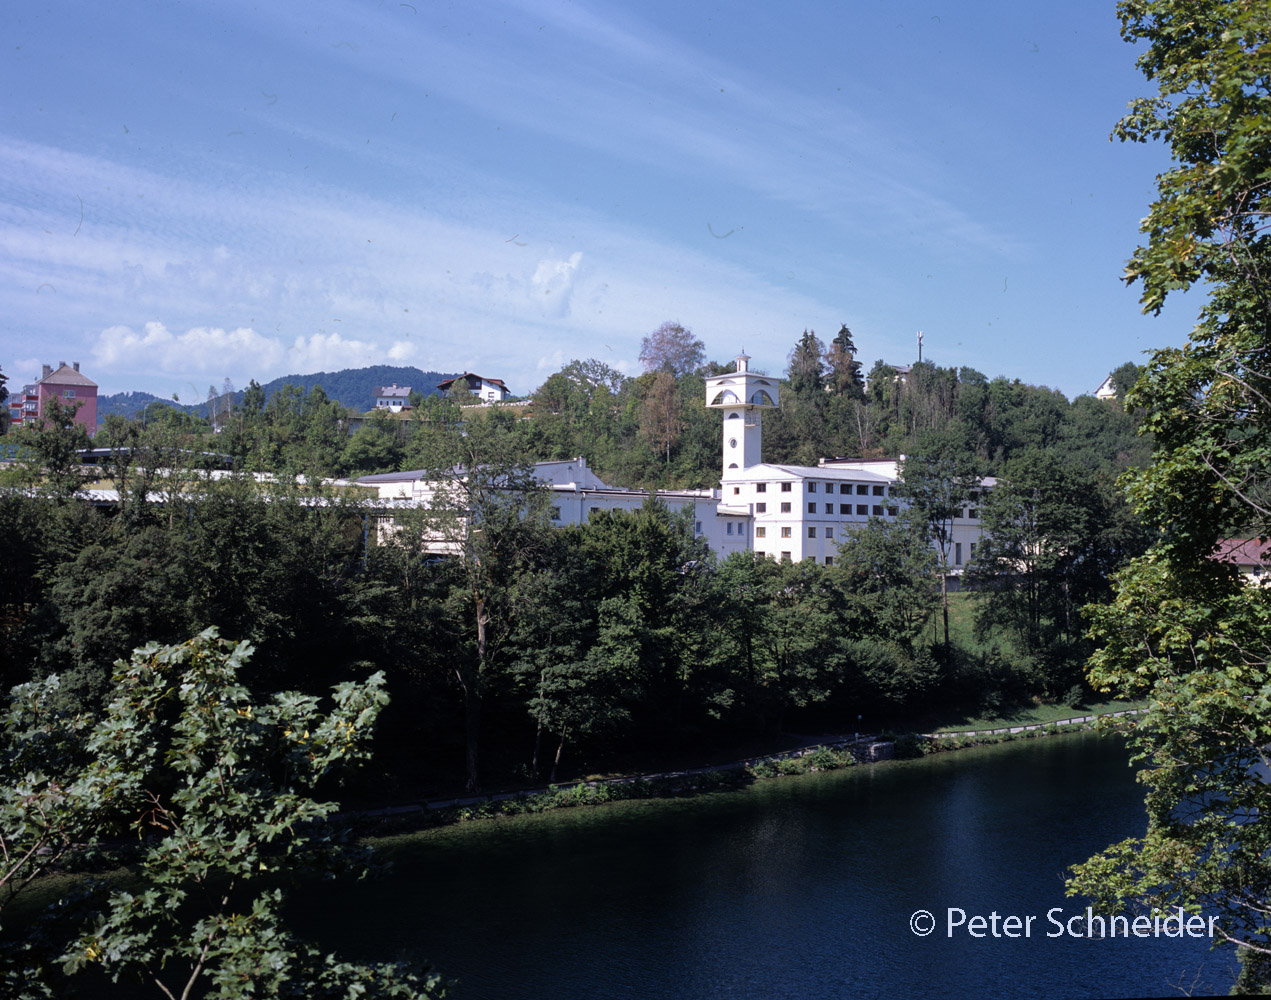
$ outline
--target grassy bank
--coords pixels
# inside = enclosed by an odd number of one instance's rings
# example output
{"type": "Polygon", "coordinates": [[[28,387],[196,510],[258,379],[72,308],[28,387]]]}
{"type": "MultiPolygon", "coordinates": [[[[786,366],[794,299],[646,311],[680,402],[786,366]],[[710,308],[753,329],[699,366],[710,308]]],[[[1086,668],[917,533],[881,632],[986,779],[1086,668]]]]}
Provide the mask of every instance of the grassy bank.
{"type": "Polygon", "coordinates": [[[1146,708],[1148,700],[1128,701],[1117,701],[1113,700],[1087,704],[1077,707],[1059,704],[1045,704],[1026,706],[992,716],[970,716],[963,713],[958,713],[941,724],[928,728],[928,732],[947,733],[987,730],[1019,726],[1052,724],[1065,719],[1091,715],[1105,715],[1117,712],[1146,708]]]}

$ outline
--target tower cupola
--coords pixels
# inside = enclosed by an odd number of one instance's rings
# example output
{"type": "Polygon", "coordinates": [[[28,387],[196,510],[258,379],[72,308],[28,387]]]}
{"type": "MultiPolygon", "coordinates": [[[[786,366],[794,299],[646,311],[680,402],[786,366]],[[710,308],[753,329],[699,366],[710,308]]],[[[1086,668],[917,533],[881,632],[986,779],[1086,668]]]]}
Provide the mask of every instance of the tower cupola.
{"type": "Polygon", "coordinates": [[[723,480],[738,476],[747,468],[761,463],[761,427],[763,410],[779,407],[779,384],[777,379],[748,371],[749,356],[743,352],[737,356],[735,372],[706,378],[706,407],[723,410],[723,480]]]}

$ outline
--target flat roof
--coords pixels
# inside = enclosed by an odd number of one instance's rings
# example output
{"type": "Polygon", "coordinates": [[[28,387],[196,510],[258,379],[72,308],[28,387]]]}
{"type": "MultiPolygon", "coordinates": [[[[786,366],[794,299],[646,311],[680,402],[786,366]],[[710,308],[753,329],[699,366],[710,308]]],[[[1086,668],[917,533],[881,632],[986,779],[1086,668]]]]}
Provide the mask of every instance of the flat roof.
{"type": "Polygon", "coordinates": [[[781,465],[766,463],[732,471],[729,480],[744,478],[755,479],[781,477],[827,480],[846,480],[872,483],[889,484],[894,481],[891,477],[855,469],[842,469],[818,466],[781,465]]]}

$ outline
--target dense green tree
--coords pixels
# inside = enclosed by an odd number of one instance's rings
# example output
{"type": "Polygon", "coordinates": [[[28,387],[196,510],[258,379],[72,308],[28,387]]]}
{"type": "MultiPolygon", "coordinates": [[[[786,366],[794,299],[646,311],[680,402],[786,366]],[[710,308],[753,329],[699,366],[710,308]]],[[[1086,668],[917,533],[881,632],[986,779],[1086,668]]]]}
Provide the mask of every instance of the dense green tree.
{"type": "Polygon", "coordinates": [[[965,509],[980,480],[972,460],[966,455],[949,457],[910,456],[901,463],[899,478],[893,490],[905,503],[906,515],[922,527],[934,547],[937,557],[935,569],[940,581],[941,602],[945,645],[949,644],[948,603],[948,577],[953,569],[952,563],[954,523],[965,509]]]}
{"type": "Polygon", "coordinates": [[[401,542],[412,544],[425,537],[433,550],[447,556],[454,620],[466,622],[466,630],[447,658],[464,698],[466,786],[470,792],[480,788],[481,715],[487,688],[504,668],[504,654],[519,603],[548,545],[549,496],[517,449],[508,425],[514,419],[501,410],[494,410],[460,423],[440,421],[420,440],[420,452],[429,492],[425,506],[415,514],[416,530],[399,536],[401,542]]]}
{"type": "Polygon", "coordinates": [[[824,345],[813,331],[805,330],[793,348],[789,357],[787,376],[790,389],[797,394],[820,392],[825,389],[824,345]]]}
{"type": "Polygon", "coordinates": [[[106,537],[81,549],[74,561],[62,566],[47,590],[47,613],[55,615],[59,627],[41,644],[40,659],[46,671],[61,673],[63,695],[78,704],[99,707],[109,687],[112,663],[153,636],[167,637],[187,631],[182,581],[175,578],[181,569],[170,544],[172,535],[152,524],[129,532],[122,538],[106,537]]]}
{"type": "Polygon", "coordinates": [[[983,636],[996,626],[1013,633],[1026,652],[1041,658],[1050,695],[1062,695],[1080,680],[1079,663],[1089,651],[1083,639],[1082,605],[1107,598],[1110,576],[1120,564],[1142,551],[1145,541],[1136,521],[1124,515],[1124,505],[1107,479],[1047,452],[1033,452],[1012,462],[979,507],[985,534],[968,569],[967,579],[978,591],[977,631],[983,636]]]}
{"type": "Polygon", "coordinates": [[[715,712],[726,712],[736,718],[748,717],[760,731],[767,726],[764,701],[765,657],[763,649],[767,625],[766,616],[773,587],[771,581],[777,572],[776,563],[755,552],[731,553],[719,566],[712,579],[717,617],[714,654],[705,664],[716,676],[709,700],[715,712]]]}
{"type": "Polygon", "coordinates": [[[387,700],[381,675],[335,688],[333,709],[323,713],[314,697],[287,692],[256,701],[236,676],[252,653],[249,644],[224,642],[211,629],[183,645],[141,648],[119,669],[111,701],[99,723],[59,713],[51,706],[56,679],[15,689],[0,736],[0,847],[0,909],[49,867],[82,864],[97,842],[133,828],[141,839],[126,882],[102,886],[0,934],[0,977],[8,997],[60,995],[71,980],[99,975],[168,997],[424,997],[440,991],[439,977],[395,963],[344,963],[293,937],[283,919],[284,886],[298,877],[365,869],[365,856],[344,847],[346,834],[329,822],[337,804],[313,798],[319,783],[351,764],[366,762],[374,721],[387,700]]]}
{"type": "Polygon", "coordinates": [[[677,735],[696,697],[696,665],[703,661],[710,638],[706,625],[709,619],[711,553],[701,536],[696,534],[691,510],[674,516],[661,501],[651,498],[638,511],[599,511],[591,516],[582,543],[597,583],[591,600],[620,602],[609,605],[612,625],[607,647],[610,658],[635,665],[635,682],[642,692],[637,721],[648,733],[677,735]]]}
{"type": "Polygon", "coordinates": [[[714,584],[721,618],[708,661],[717,672],[715,701],[763,731],[780,731],[788,710],[824,701],[835,687],[844,668],[846,641],[841,592],[832,585],[823,568],[811,562],[777,562],[754,553],[735,553],[721,564],[714,584]]]}
{"type": "Polygon", "coordinates": [[[760,673],[763,715],[771,719],[775,731],[781,731],[786,713],[790,708],[801,708],[828,698],[846,664],[844,636],[840,627],[843,618],[840,607],[841,593],[827,579],[825,569],[810,560],[794,563],[786,561],[772,563],[766,620],[759,644],[762,654],[760,673]]]}
{"type": "Polygon", "coordinates": [[[447,397],[456,402],[460,405],[464,405],[473,401],[472,394],[472,388],[466,377],[462,376],[453,381],[446,393],[447,397]]]}
{"type": "Polygon", "coordinates": [[[363,475],[395,471],[400,467],[406,452],[401,431],[402,424],[382,411],[376,411],[345,443],[339,467],[349,475],[363,475]]]}
{"type": "Polygon", "coordinates": [[[915,518],[903,517],[890,520],[874,517],[863,526],[847,533],[839,545],[836,560],[830,574],[833,583],[854,599],[850,612],[854,633],[911,646],[923,631],[940,601],[936,578],[938,565],[935,553],[928,539],[926,524],[915,518]]]}
{"type": "Polygon", "coordinates": [[[26,677],[24,667],[28,665],[28,651],[22,637],[31,630],[31,618],[39,603],[42,593],[40,574],[36,571],[42,560],[45,523],[43,505],[20,491],[0,489],[0,564],[11,569],[0,575],[0,688],[5,690],[26,677]]]}
{"type": "Polygon", "coordinates": [[[1126,362],[1112,371],[1111,376],[1112,387],[1116,395],[1118,402],[1124,402],[1127,393],[1137,381],[1143,371],[1143,367],[1133,362],[1126,362]]]}
{"type": "Polygon", "coordinates": [[[563,591],[552,584],[563,575],[554,570],[541,574],[520,615],[523,627],[528,616],[537,619],[536,637],[540,637],[520,666],[529,672],[526,706],[536,725],[534,751],[531,761],[531,775],[540,776],[542,736],[547,732],[557,733],[557,743],[548,779],[554,783],[567,740],[585,739],[618,732],[631,722],[630,708],[639,698],[638,622],[633,602],[620,597],[603,598],[594,607],[578,599],[581,595],[572,586],[563,591]]]}
{"type": "Polygon", "coordinates": [[[1091,680],[1100,687],[1150,693],[1150,707],[1131,735],[1148,789],[1148,833],[1115,845],[1078,869],[1071,887],[1111,905],[1125,897],[1219,914],[1218,928],[1246,960],[1238,989],[1266,993],[1271,930],[1271,787],[1264,778],[1270,734],[1271,591],[1242,585],[1232,567],[1210,558],[1220,539],[1271,535],[1271,426],[1267,401],[1271,386],[1271,236],[1267,229],[1271,144],[1271,13],[1264,3],[1207,0],[1137,0],[1118,5],[1124,39],[1146,44],[1136,62],[1159,93],[1133,102],[1113,134],[1125,141],[1166,141],[1174,164],[1157,177],[1158,196],[1142,226],[1144,240],[1127,266],[1126,280],[1139,284],[1144,311],[1157,313],[1171,293],[1202,283],[1208,290],[1186,347],[1156,350],[1125,402],[1143,408],[1156,445],[1153,465],[1128,477],[1130,494],[1145,523],[1160,536],[1149,552],[1119,575],[1113,605],[1092,611],[1092,635],[1102,648],[1091,663],[1091,680]]]}

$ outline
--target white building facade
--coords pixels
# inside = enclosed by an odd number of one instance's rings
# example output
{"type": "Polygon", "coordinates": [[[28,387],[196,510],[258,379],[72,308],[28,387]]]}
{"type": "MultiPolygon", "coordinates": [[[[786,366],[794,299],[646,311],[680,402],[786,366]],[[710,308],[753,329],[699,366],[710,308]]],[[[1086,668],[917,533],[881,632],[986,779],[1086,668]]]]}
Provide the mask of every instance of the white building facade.
{"type": "MultiPolygon", "coordinates": [[[[735,372],[706,378],[706,406],[722,411],[721,489],[712,490],[657,491],[654,495],[674,513],[690,510],[695,531],[721,559],[734,552],[754,551],[774,559],[834,565],[840,545],[874,516],[888,520],[897,517],[903,504],[895,492],[900,460],[822,459],[815,467],[763,463],[762,458],[762,418],[764,410],[775,410],[780,404],[778,379],[748,371],[749,356],[739,355],[735,372]]],[[[639,509],[651,494],[610,486],[599,479],[583,457],[535,463],[535,475],[550,491],[551,520],[554,525],[586,524],[600,511],[639,509]]],[[[361,477],[357,484],[376,488],[380,500],[394,505],[427,505],[434,489],[421,470],[361,477]]],[[[977,499],[995,482],[988,478],[954,521],[948,560],[955,577],[971,559],[982,534],[977,499]]]]}
{"type": "MultiPolygon", "coordinates": [[[[831,566],[838,555],[838,546],[872,517],[895,519],[903,504],[894,492],[901,460],[822,459],[816,467],[770,464],[762,462],[762,412],[780,407],[778,380],[748,371],[749,356],[738,355],[735,372],[706,378],[706,406],[722,411],[722,501],[735,510],[748,510],[752,520],[749,530],[752,550],[779,560],[811,560],[831,566]]],[[[958,575],[974,554],[981,535],[977,493],[953,521],[949,560],[952,572],[958,575]]],[[[993,480],[983,480],[983,489],[991,489],[993,480]]]]}
{"type": "MultiPolygon", "coordinates": [[[[582,457],[573,459],[535,463],[535,476],[551,493],[548,501],[551,523],[555,526],[588,523],[593,516],[603,511],[636,511],[650,498],[649,492],[612,487],[600,480],[582,457]]],[[[746,508],[723,503],[720,490],[662,490],[652,494],[674,514],[690,510],[696,536],[702,537],[720,559],[735,551],[748,551],[751,514],[746,508]]],[[[432,500],[434,487],[422,469],[361,477],[356,484],[375,488],[379,497],[389,508],[427,504],[432,500]]]]}

